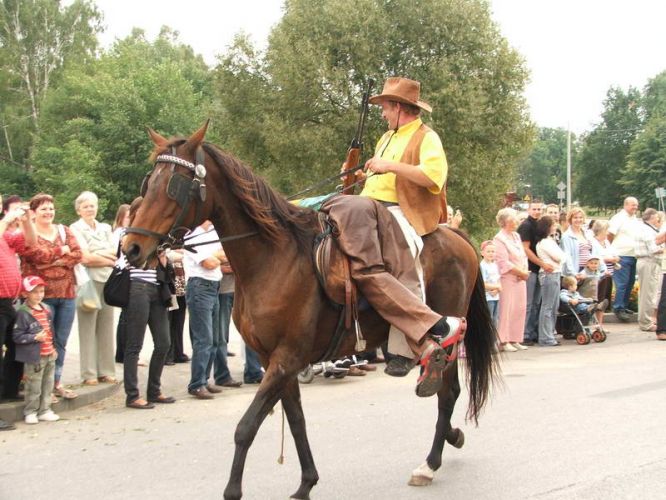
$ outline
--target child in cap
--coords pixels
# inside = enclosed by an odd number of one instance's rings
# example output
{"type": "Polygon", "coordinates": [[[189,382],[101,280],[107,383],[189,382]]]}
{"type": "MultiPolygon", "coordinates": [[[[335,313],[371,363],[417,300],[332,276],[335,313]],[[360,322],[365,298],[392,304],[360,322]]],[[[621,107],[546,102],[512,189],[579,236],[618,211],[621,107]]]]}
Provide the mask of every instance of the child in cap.
{"type": "Polygon", "coordinates": [[[52,398],[51,394],[55,377],[55,363],[57,355],[53,342],[53,336],[52,313],[48,306],[42,302],[46,283],[39,276],[26,276],[22,282],[22,294],[25,301],[17,307],[17,314],[13,334],[13,338],[16,345],[16,360],[24,363],[24,373],[27,378],[25,396],[26,405],[24,409],[24,419],[27,424],[36,424],[40,421],[57,421],[60,417],[51,410],[52,398]]]}

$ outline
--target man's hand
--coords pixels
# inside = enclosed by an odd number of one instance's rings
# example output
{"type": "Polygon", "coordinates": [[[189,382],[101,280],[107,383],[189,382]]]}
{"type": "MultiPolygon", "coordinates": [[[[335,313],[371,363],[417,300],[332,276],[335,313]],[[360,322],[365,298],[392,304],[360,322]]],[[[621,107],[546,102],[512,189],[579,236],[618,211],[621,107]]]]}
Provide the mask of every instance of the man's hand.
{"type": "Polygon", "coordinates": [[[370,171],[376,174],[381,174],[386,173],[391,171],[391,167],[394,162],[379,158],[375,158],[373,157],[367,161],[365,165],[365,169],[370,171]]]}

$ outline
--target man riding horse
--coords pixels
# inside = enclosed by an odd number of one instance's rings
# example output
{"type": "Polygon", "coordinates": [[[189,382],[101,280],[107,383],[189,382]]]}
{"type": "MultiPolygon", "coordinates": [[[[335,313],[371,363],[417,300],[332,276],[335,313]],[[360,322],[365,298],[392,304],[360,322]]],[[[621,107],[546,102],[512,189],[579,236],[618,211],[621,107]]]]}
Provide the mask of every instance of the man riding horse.
{"type": "Polygon", "coordinates": [[[438,229],[441,208],[440,197],[446,183],[447,169],[446,157],[439,136],[420,120],[420,111],[432,112],[432,108],[420,99],[420,82],[394,76],[386,80],[382,93],[371,97],[369,103],[380,105],[389,130],[378,141],[374,157],[366,162],[365,170],[370,171],[360,196],[337,196],[324,203],[321,209],[336,227],[340,248],[350,259],[350,270],[353,279],[369,303],[391,326],[388,351],[398,356],[386,371],[389,375],[405,376],[413,365],[414,356],[423,370],[416,385],[416,395],[423,397],[434,395],[442,386],[442,374],[447,362],[455,358],[458,340],[465,331],[465,318],[443,317],[425,304],[425,289],[419,255],[423,247],[422,237],[438,229]],[[396,220],[400,230],[394,230],[396,220]]]}

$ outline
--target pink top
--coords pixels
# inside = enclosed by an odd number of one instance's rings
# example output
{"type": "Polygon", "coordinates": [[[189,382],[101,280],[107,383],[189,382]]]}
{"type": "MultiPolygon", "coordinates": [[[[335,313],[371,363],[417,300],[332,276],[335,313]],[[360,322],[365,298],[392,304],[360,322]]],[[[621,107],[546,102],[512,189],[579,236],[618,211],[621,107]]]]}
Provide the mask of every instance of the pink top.
{"type": "MultiPolygon", "coordinates": [[[[510,270],[516,267],[527,269],[527,257],[518,232],[506,233],[500,230],[494,238],[496,249],[496,261],[501,275],[506,278],[510,270]]],[[[517,280],[519,280],[518,276],[510,275],[517,280]]]]}

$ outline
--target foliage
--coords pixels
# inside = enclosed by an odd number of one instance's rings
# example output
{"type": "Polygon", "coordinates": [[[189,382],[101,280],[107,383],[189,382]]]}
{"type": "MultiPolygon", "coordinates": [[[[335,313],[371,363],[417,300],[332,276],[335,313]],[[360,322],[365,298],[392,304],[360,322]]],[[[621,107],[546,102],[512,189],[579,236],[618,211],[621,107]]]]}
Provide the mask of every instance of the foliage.
{"type": "Polygon", "coordinates": [[[82,190],[94,190],[100,198],[100,218],[112,219],[119,204],[130,202],[137,195],[141,180],[150,166],[146,161],[152,148],[146,133],[146,126],[151,126],[164,135],[186,135],[200,124],[202,111],[206,106],[209,73],[202,59],[194,56],[191,48],[178,44],[176,34],[164,28],[155,42],[149,43],[141,30],[136,30],[126,39],[119,41],[93,64],[68,69],[60,86],[48,94],[40,121],[40,133],[32,158],[35,168],[34,177],[39,189],[55,194],[60,216],[69,222],[75,218],[72,202],[82,190]]]}
{"type": "Polygon", "coordinates": [[[641,95],[637,89],[631,88],[626,92],[618,88],[610,88],[607,94],[602,115],[602,122],[584,137],[578,161],[574,163],[576,175],[576,193],[581,202],[588,205],[604,208],[620,207],[627,192],[620,179],[625,166],[631,145],[642,125],[642,120],[640,107],[641,95]]]}
{"type": "MultiPolygon", "coordinates": [[[[518,163],[518,176],[517,189],[520,196],[527,194],[534,198],[538,198],[547,203],[558,203],[558,190],[557,185],[561,182],[566,183],[567,174],[566,170],[567,158],[567,130],[560,128],[541,128],[537,138],[528,156],[518,163]]],[[[575,164],[575,156],[576,150],[575,137],[572,136],[572,163],[575,164]]]]}
{"type": "Polygon", "coordinates": [[[631,145],[627,164],[619,182],[626,193],[637,197],[643,207],[651,206],[656,208],[659,204],[655,194],[655,187],[666,187],[666,71],[658,75],[648,83],[644,92],[643,106],[646,119],[644,130],[638,135],[631,145]]]}
{"type": "MultiPolygon", "coordinates": [[[[487,2],[479,0],[464,2],[453,0],[324,0],[320,1],[290,0],[285,3],[284,16],[271,33],[266,54],[258,54],[243,37],[237,39],[216,68],[220,105],[216,115],[218,121],[235,125],[224,132],[224,145],[260,169],[282,190],[290,193],[337,172],[356,126],[360,96],[369,78],[375,78],[380,87],[387,76],[402,75],[421,81],[423,98],[433,106],[435,112],[425,119],[442,137],[450,166],[448,198],[465,213],[466,228],[474,231],[490,224],[502,194],[513,181],[513,163],[532,137],[522,93],[527,75],[520,57],[509,47],[490,18],[487,2]]],[[[376,110],[368,122],[366,157],[384,128],[376,110]]]]}
{"type": "Polygon", "coordinates": [[[4,128],[0,144],[0,192],[29,196],[35,192],[28,159],[37,127],[42,103],[47,90],[58,85],[64,68],[73,61],[79,64],[88,62],[94,59],[97,46],[97,35],[101,29],[101,17],[95,6],[88,0],[76,0],[63,7],[59,0],[3,0],[0,5],[0,125],[4,128]]]}
{"type": "Polygon", "coordinates": [[[628,156],[628,163],[620,181],[626,192],[638,198],[642,207],[658,207],[658,201],[655,194],[655,187],[666,187],[666,116],[661,117],[653,116],[646,126],[645,130],[638,136],[631,146],[631,150],[628,156]]]}

